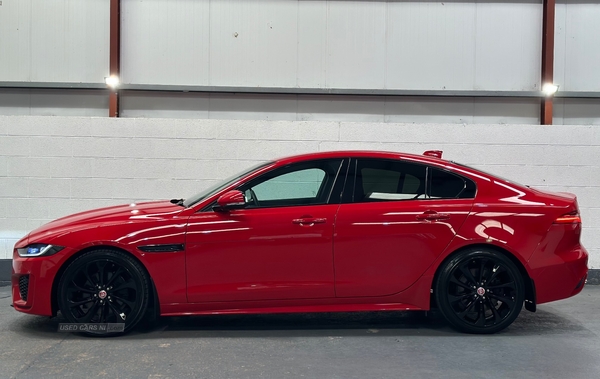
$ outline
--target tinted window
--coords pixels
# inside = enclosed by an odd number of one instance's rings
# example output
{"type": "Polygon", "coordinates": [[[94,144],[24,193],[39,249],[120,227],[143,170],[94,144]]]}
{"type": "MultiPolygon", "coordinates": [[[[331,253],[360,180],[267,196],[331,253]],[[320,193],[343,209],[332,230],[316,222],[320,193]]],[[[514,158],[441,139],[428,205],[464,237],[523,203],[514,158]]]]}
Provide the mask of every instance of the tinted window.
{"type": "Polygon", "coordinates": [[[414,199],[425,195],[425,189],[426,167],[421,165],[406,162],[385,160],[363,159],[358,159],[356,167],[353,202],[400,200],[414,199]]]}
{"type": "Polygon", "coordinates": [[[473,198],[475,194],[475,184],[470,180],[446,171],[434,168],[429,168],[430,184],[430,198],[473,198]]]}
{"type": "Polygon", "coordinates": [[[472,180],[444,170],[409,162],[388,160],[370,159],[358,159],[353,162],[354,179],[350,183],[350,191],[344,191],[344,202],[360,202],[426,199],[475,198],[476,186],[472,180]]]}
{"type": "Polygon", "coordinates": [[[323,169],[317,168],[311,168],[300,170],[284,174],[268,180],[257,185],[252,188],[258,199],[262,200],[272,200],[295,199],[299,198],[316,199],[325,177],[326,173],[323,169]]]}
{"type": "Polygon", "coordinates": [[[263,175],[244,185],[239,188],[245,194],[248,207],[267,207],[324,204],[328,202],[331,191],[343,159],[333,159],[299,163],[277,169],[263,175]]]}
{"type": "Polygon", "coordinates": [[[248,169],[242,172],[228,178],[220,182],[191,197],[186,199],[183,204],[186,207],[188,207],[211,196],[217,192],[231,185],[235,182],[248,175],[253,172],[273,163],[275,162],[263,162],[248,169]]]}

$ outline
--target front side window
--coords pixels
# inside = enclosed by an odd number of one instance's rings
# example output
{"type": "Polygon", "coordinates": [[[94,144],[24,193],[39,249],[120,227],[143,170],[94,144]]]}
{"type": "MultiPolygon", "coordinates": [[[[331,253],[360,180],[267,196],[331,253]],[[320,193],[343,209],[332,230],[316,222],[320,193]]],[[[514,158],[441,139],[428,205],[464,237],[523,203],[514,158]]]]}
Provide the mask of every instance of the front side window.
{"type": "Polygon", "coordinates": [[[263,162],[253,166],[242,172],[234,175],[222,181],[217,183],[201,192],[185,200],[182,205],[187,208],[211,196],[217,192],[231,185],[245,176],[249,175],[254,172],[274,163],[275,162],[263,162]]]}
{"type": "Polygon", "coordinates": [[[239,188],[245,194],[247,207],[273,207],[303,205],[327,204],[343,159],[333,159],[299,163],[283,167],[263,175],[244,185],[239,188]]]}
{"type": "Polygon", "coordinates": [[[258,199],[265,201],[296,199],[317,199],[319,190],[323,184],[326,173],[322,168],[309,168],[308,169],[300,170],[284,174],[268,180],[257,185],[252,188],[258,199]]]}

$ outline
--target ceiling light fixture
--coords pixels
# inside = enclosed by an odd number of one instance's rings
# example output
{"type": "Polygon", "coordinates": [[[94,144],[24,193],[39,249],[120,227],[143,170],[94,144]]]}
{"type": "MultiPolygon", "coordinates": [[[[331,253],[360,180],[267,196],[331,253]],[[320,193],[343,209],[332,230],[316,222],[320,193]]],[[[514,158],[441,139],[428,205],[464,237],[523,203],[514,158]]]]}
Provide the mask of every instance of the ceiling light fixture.
{"type": "Polygon", "coordinates": [[[105,81],[106,85],[112,89],[116,89],[119,86],[120,82],[119,77],[115,75],[112,75],[108,77],[105,77],[105,81]]]}
{"type": "Polygon", "coordinates": [[[542,92],[547,96],[552,96],[558,91],[559,87],[558,85],[551,83],[545,83],[542,88],[542,92]]]}

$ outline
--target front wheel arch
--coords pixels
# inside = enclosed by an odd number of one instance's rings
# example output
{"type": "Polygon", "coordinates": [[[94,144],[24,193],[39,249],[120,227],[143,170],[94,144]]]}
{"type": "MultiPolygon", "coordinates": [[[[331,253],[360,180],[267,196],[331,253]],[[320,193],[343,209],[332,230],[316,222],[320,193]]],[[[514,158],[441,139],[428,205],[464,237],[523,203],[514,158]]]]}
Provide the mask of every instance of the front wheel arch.
{"type": "Polygon", "coordinates": [[[130,257],[138,262],[145,271],[146,274],[150,281],[149,291],[149,300],[148,309],[154,309],[156,315],[160,315],[160,303],[157,290],[153,279],[145,265],[138,257],[126,250],[110,245],[95,245],[84,249],[77,252],[67,259],[61,266],[54,278],[51,293],[51,305],[52,315],[56,316],[59,308],[57,295],[58,285],[67,267],[76,259],[80,256],[88,252],[96,250],[110,250],[126,254],[130,257]]]}

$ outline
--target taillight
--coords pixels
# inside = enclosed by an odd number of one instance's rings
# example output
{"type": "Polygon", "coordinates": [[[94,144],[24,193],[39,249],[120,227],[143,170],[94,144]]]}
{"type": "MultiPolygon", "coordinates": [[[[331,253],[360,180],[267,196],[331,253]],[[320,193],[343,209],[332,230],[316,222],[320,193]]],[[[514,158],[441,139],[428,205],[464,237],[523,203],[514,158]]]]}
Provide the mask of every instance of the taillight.
{"type": "Polygon", "coordinates": [[[554,222],[554,223],[559,224],[564,224],[581,223],[581,218],[578,212],[579,211],[574,211],[567,214],[565,214],[557,218],[554,222]]]}

